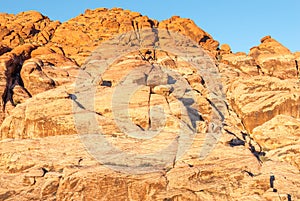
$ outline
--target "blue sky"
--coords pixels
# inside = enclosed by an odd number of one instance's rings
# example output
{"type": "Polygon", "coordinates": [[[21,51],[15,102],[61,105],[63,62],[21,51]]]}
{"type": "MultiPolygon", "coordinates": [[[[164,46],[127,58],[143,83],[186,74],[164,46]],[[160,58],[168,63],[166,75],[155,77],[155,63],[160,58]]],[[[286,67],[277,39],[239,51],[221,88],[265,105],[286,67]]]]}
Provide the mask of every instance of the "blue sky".
{"type": "Polygon", "coordinates": [[[0,12],[13,13],[30,10],[36,10],[47,16],[53,20],[65,21],[78,15],[88,9],[92,9],[102,7],[110,8],[115,7],[120,7],[134,11],[140,12],[142,14],[154,19],[161,20],[169,18],[174,15],[177,15],[194,20],[197,25],[212,35],[220,44],[225,43],[229,44],[234,52],[241,51],[248,52],[250,48],[260,43],[260,39],[266,35],[270,35],[287,47],[292,51],[300,51],[300,0],[287,0],[283,1],[269,0],[253,0],[249,1],[235,0],[215,0],[210,1],[192,0],[187,0],[183,1],[175,0],[170,1],[164,0],[153,0],[147,1],[139,0],[101,0],[85,0],[81,1],[53,0],[49,1],[33,0],[22,0],[14,1],[0,0],[0,12]]]}

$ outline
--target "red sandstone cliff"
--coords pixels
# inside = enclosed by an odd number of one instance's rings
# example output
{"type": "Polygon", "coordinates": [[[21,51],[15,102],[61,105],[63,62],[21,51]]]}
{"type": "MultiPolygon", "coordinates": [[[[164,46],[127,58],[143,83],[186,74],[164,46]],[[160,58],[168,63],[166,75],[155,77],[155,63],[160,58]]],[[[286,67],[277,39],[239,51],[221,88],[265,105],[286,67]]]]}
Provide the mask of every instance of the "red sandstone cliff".
{"type": "MultiPolygon", "coordinates": [[[[288,194],[295,200],[299,199],[300,138],[300,97],[299,72],[300,54],[291,52],[277,41],[269,36],[264,37],[258,46],[251,48],[249,54],[241,53],[232,53],[229,45],[221,45],[191,20],[175,17],[159,22],[135,12],[116,8],[111,10],[102,9],[90,10],[64,23],[53,21],[37,12],[32,11],[20,13],[16,15],[0,14],[0,90],[3,95],[0,134],[0,200],[261,200],[282,200],[287,199],[288,194]],[[140,154],[154,152],[163,148],[165,142],[169,142],[180,128],[187,132],[197,132],[192,144],[182,158],[175,158],[169,166],[159,168],[159,171],[137,175],[118,172],[92,157],[78,135],[77,118],[81,113],[84,118],[92,114],[114,146],[118,146],[121,150],[134,152],[140,154]],[[160,130],[162,119],[156,119],[158,105],[162,106],[166,115],[161,135],[148,142],[126,136],[114,119],[113,102],[112,98],[126,74],[132,71],[144,79],[136,80],[144,85],[131,95],[128,103],[130,120],[142,130],[160,130]],[[90,61],[110,60],[109,53],[91,55],[99,46],[115,36],[123,33],[126,35],[119,40],[128,44],[142,41],[146,48],[126,54],[115,60],[94,84],[94,93],[82,83],[78,85],[78,79],[90,80],[90,73],[82,74],[86,69],[97,74],[90,61]],[[197,72],[197,68],[187,61],[178,59],[176,53],[148,48],[150,43],[166,43],[165,47],[183,47],[190,50],[188,39],[171,44],[168,39],[176,41],[176,35],[171,33],[179,33],[190,38],[202,50],[196,54],[206,58],[207,73],[215,66],[220,76],[220,80],[197,72]],[[203,160],[199,159],[199,154],[211,122],[217,121],[214,115],[215,107],[220,108],[222,104],[227,106],[218,111],[225,119],[222,123],[222,135],[211,153],[203,160]],[[226,97],[222,103],[215,100],[213,92],[209,86],[222,88],[226,97]],[[95,107],[90,107],[81,102],[80,97],[91,97],[95,97],[95,107]],[[142,31],[151,28],[163,29],[170,33],[146,33],[142,31]],[[150,65],[163,66],[166,70],[158,72],[147,69],[150,65]],[[270,186],[269,179],[271,174],[275,176],[276,194],[270,186]],[[177,91],[173,88],[187,84],[191,88],[187,91],[177,91]],[[179,111],[186,103],[190,112],[186,114],[179,111]],[[171,73],[167,70],[176,72],[172,77],[178,82],[170,82],[171,73]],[[146,66],[141,72],[138,66],[146,66]],[[128,32],[136,34],[128,36],[128,32]]],[[[148,163],[142,163],[143,168],[153,167],[149,158],[148,163]]],[[[123,165],[130,169],[132,164],[129,158],[123,165]]],[[[107,150],[107,158],[115,156],[113,151],[107,150]]],[[[95,132],[91,126],[86,128],[86,132],[95,132]]],[[[177,150],[180,145],[174,145],[177,150]]]]}

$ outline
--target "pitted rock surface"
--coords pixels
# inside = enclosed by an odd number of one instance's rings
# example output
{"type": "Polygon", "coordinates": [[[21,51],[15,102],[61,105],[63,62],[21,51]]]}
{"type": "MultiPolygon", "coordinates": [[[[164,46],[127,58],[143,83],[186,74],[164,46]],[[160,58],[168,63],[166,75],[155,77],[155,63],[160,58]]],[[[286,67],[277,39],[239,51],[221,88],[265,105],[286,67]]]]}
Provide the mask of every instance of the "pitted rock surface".
{"type": "Polygon", "coordinates": [[[299,73],[300,54],[292,52],[270,36],[261,39],[261,43],[250,50],[249,54],[231,52],[230,45],[225,44],[219,47],[219,43],[189,19],[184,19],[176,16],[160,22],[138,13],[118,8],[110,9],[101,8],[88,11],[63,23],[52,20],[35,11],[22,12],[16,15],[0,13],[0,90],[4,93],[9,79],[19,77],[24,85],[17,83],[11,88],[13,104],[7,99],[5,110],[0,112],[0,200],[229,200],[287,200],[289,194],[294,201],[300,199],[299,154],[299,73]],[[133,153],[141,158],[127,157],[120,161],[114,149],[106,149],[101,161],[91,153],[84,139],[89,139],[96,152],[98,135],[90,136],[86,133],[99,133],[99,128],[86,123],[95,120],[107,142],[123,152],[133,153]],[[148,154],[161,150],[176,138],[175,143],[155,160],[148,154]],[[189,133],[193,133],[193,140],[182,155],[176,154],[188,140],[189,133]],[[118,55],[112,50],[119,44],[126,45],[118,55]],[[99,71],[99,64],[110,64],[104,73],[99,71]],[[117,89],[126,99],[113,99],[117,89]],[[275,175],[274,187],[277,193],[270,186],[270,175],[275,175]],[[188,51],[194,48],[198,51],[191,51],[182,58],[182,48],[188,51]],[[133,127],[122,127],[126,121],[132,122],[133,127]],[[138,166],[140,174],[129,173],[138,166]],[[116,114],[120,114],[120,122],[115,120],[116,114]],[[87,101],[91,96],[94,101],[92,105],[87,101]],[[124,105],[128,106],[127,113],[123,113],[124,105]],[[96,50],[100,45],[106,51],[96,50]],[[195,64],[201,65],[201,72],[197,68],[195,64]],[[121,36],[118,41],[111,39],[121,36]],[[179,37],[173,32],[184,35],[179,37]],[[33,96],[28,95],[24,88],[33,96]],[[154,136],[159,131],[160,135],[154,136]]]}

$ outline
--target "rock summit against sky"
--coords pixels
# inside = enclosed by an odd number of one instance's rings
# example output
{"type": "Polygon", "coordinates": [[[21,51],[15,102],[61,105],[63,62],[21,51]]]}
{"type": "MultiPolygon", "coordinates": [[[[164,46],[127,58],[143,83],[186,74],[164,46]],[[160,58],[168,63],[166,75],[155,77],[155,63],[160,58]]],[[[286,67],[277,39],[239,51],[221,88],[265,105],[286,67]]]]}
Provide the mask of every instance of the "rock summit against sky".
{"type": "Polygon", "coordinates": [[[63,24],[34,11],[28,11],[17,14],[0,14],[0,89],[2,96],[0,119],[0,200],[174,200],[300,200],[300,88],[299,75],[300,52],[292,52],[270,36],[263,37],[258,45],[251,48],[248,54],[241,52],[233,53],[229,44],[220,44],[211,35],[195,25],[194,21],[174,16],[161,22],[138,13],[118,8],[112,9],[99,8],[95,10],[88,10],[63,24]]]}

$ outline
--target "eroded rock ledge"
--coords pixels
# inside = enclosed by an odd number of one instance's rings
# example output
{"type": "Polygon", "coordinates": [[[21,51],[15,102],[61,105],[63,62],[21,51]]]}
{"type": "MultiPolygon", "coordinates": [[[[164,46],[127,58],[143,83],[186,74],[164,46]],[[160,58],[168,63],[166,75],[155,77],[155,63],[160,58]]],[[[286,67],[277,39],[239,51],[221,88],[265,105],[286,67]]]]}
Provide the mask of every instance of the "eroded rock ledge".
{"type": "MultiPolygon", "coordinates": [[[[0,200],[198,200],[287,200],[289,196],[294,200],[300,199],[299,156],[299,98],[299,72],[300,52],[293,53],[270,36],[263,37],[260,44],[252,48],[249,53],[232,53],[229,45],[225,44],[221,45],[191,20],[175,16],[160,22],[137,13],[117,8],[111,9],[100,8],[95,10],[90,10],[64,23],[54,21],[34,11],[23,12],[16,15],[8,14],[0,14],[0,91],[10,90],[10,94],[1,105],[1,109],[6,104],[5,111],[1,111],[0,144],[0,200]],[[97,47],[115,35],[131,31],[139,38],[142,30],[149,28],[165,29],[171,32],[179,32],[188,37],[205,50],[210,64],[207,69],[217,66],[224,85],[216,85],[216,90],[224,90],[228,101],[217,102],[228,106],[220,115],[224,116],[222,135],[211,153],[204,159],[199,159],[199,154],[207,137],[206,132],[210,127],[217,104],[213,104],[214,97],[208,89],[208,85],[218,80],[206,80],[206,74],[199,74],[193,65],[168,52],[145,49],[122,56],[95,82],[95,94],[84,86],[74,84],[79,77],[84,80],[92,75],[87,73],[83,75],[85,61],[97,47]],[[104,131],[104,136],[110,139],[109,143],[123,150],[143,154],[162,149],[166,142],[171,142],[183,122],[187,132],[192,131],[196,133],[190,146],[180,158],[170,152],[164,154],[172,158],[170,162],[152,172],[140,174],[131,174],[120,172],[120,168],[128,169],[136,167],[148,169],[155,163],[145,162],[135,165],[130,159],[113,164],[95,159],[88,151],[74,123],[75,114],[93,115],[104,131]],[[136,81],[145,85],[134,92],[128,103],[130,120],[141,130],[159,130],[162,126],[166,127],[161,136],[145,141],[124,135],[124,130],[115,124],[111,97],[124,75],[134,70],[137,66],[162,66],[145,72],[134,71],[139,75],[143,73],[144,79],[136,81]],[[170,79],[169,71],[160,69],[169,69],[182,78],[182,84],[190,85],[190,90],[174,93],[174,80],[170,79]],[[95,106],[91,108],[80,99],[80,92],[88,97],[95,95],[95,106]],[[160,112],[158,105],[162,106],[166,114],[163,126],[153,112],[160,112]],[[190,117],[180,111],[184,104],[189,105],[190,117]],[[273,188],[270,183],[271,175],[275,177],[273,188]],[[178,102],[178,94],[187,95],[178,102]],[[156,74],[159,70],[161,77],[156,80],[156,74]],[[22,81],[24,85],[17,83],[12,80],[22,81]],[[11,98],[16,107],[11,103],[11,98]]],[[[107,149],[106,158],[116,158],[115,153],[107,149]]],[[[153,33],[148,39],[156,42],[160,39],[153,33]]],[[[93,127],[87,126],[87,131],[94,132],[93,127]]]]}

